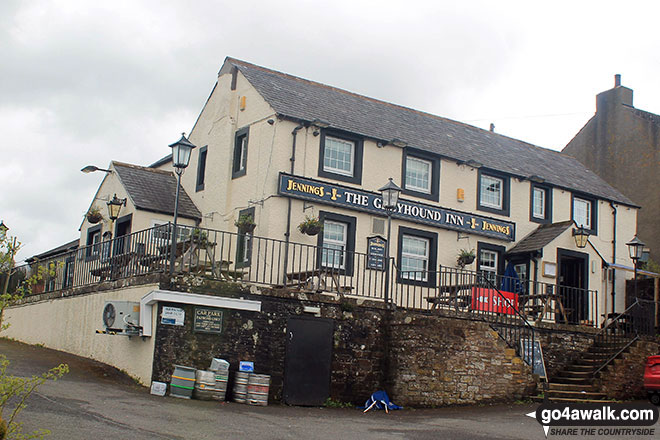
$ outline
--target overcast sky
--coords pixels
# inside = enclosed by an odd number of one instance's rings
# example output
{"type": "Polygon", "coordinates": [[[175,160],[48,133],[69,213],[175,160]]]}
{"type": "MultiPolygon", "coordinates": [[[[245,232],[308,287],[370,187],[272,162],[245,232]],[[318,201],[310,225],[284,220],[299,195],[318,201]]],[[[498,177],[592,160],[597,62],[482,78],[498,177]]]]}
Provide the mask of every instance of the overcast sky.
{"type": "Polygon", "coordinates": [[[486,128],[493,122],[497,132],[559,151],[595,112],[595,94],[613,87],[613,74],[622,73],[622,84],[635,90],[634,106],[660,114],[660,65],[657,24],[660,13],[660,2],[652,1],[432,1],[225,1],[27,1],[1,0],[0,5],[0,217],[23,243],[22,259],[79,237],[78,228],[104,173],[83,174],[78,170],[90,163],[104,168],[112,159],[146,166],[169,153],[168,144],[178,140],[182,131],[189,132],[213,86],[225,56],[230,56],[280,71],[486,128]]]}

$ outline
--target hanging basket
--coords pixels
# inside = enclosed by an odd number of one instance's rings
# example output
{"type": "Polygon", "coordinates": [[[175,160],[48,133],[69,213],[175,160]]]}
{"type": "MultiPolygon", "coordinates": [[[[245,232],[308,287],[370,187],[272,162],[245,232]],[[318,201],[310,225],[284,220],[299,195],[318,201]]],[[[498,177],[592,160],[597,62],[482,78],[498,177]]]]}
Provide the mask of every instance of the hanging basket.
{"type": "Polygon", "coordinates": [[[475,256],[461,256],[463,257],[459,257],[459,262],[464,265],[468,265],[473,263],[475,259],[475,256]]]}
{"type": "Polygon", "coordinates": [[[92,224],[94,224],[98,223],[103,220],[103,215],[99,212],[88,212],[86,216],[88,222],[92,224]]]}
{"type": "Polygon", "coordinates": [[[321,231],[322,227],[321,225],[310,225],[312,226],[307,226],[303,232],[308,235],[313,236],[317,235],[321,231]]]}

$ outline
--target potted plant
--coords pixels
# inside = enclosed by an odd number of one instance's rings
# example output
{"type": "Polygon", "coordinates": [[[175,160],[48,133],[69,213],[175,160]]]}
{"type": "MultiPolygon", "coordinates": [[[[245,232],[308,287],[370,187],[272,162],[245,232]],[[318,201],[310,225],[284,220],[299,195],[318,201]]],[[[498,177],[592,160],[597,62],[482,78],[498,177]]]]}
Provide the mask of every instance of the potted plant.
{"type": "Polygon", "coordinates": [[[191,237],[193,242],[197,243],[204,246],[204,245],[208,244],[208,235],[206,231],[203,231],[198,228],[194,228],[191,233],[191,237]]]}
{"type": "Polygon", "coordinates": [[[251,214],[246,214],[239,216],[238,220],[236,220],[234,224],[238,228],[240,233],[250,233],[255,229],[256,225],[251,214]]]}
{"type": "Polygon", "coordinates": [[[300,232],[312,236],[316,235],[323,229],[323,225],[319,218],[316,217],[306,216],[304,221],[299,224],[298,228],[300,232]]]}
{"type": "Polygon", "coordinates": [[[94,224],[98,223],[103,220],[103,216],[99,208],[95,206],[92,206],[89,210],[86,215],[86,217],[89,223],[94,224]]]}
{"type": "Polygon", "coordinates": [[[475,252],[473,249],[469,250],[465,249],[461,249],[459,252],[457,259],[457,265],[461,268],[463,268],[467,265],[472,264],[475,258],[475,252]]]}

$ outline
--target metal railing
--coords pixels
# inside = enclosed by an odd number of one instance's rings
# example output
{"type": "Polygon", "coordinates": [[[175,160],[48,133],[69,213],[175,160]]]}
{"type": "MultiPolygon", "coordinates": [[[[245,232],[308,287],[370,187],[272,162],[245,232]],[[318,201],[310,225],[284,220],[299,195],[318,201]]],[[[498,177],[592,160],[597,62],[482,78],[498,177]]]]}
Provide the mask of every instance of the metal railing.
{"type": "MultiPolygon", "coordinates": [[[[598,313],[597,292],[544,283],[518,280],[513,278],[444,267],[436,271],[401,271],[392,259],[379,258],[362,253],[256,236],[250,233],[230,232],[178,225],[173,273],[196,273],[215,279],[291,288],[315,292],[319,291],[358,296],[391,303],[400,308],[427,310],[434,309],[457,314],[502,315],[520,316],[525,320],[547,321],[596,325],[598,313]],[[490,299],[501,301],[493,307],[485,308],[484,303],[490,299]],[[391,274],[386,287],[386,270],[391,274]]],[[[81,247],[77,250],[22,266],[22,277],[26,278],[42,269],[42,277],[32,289],[36,293],[79,287],[139,275],[170,271],[171,223],[81,247]]]]}
{"type": "Polygon", "coordinates": [[[524,291],[511,292],[503,289],[517,279],[500,277],[485,273],[453,268],[442,267],[437,271],[395,271],[395,283],[393,287],[392,302],[407,308],[432,309],[445,316],[486,322],[494,329],[509,347],[514,348],[520,357],[530,364],[534,364],[534,352],[532,348],[536,340],[535,330],[520,309],[520,297],[524,291]]]}
{"type": "Polygon", "coordinates": [[[611,313],[607,315],[605,324],[594,339],[594,347],[595,355],[599,357],[601,362],[597,363],[593,372],[594,377],[639,339],[652,338],[656,335],[655,320],[655,314],[658,303],[654,301],[637,299],[621,313],[611,313]]]}

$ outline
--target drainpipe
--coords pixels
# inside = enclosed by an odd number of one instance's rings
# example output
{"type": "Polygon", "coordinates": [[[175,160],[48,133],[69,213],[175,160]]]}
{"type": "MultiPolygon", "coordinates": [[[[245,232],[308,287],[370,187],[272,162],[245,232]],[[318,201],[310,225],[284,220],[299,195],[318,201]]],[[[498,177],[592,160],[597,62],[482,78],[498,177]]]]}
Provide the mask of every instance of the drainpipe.
{"type": "MultiPolygon", "coordinates": [[[[284,268],[283,279],[284,286],[287,281],[286,276],[288,270],[288,258],[290,237],[292,204],[292,200],[289,196],[287,199],[287,222],[285,236],[284,268]]],[[[292,132],[293,139],[292,142],[292,153],[290,158],[291,166],[290,170],[290,174],[294,174],[296,147],[297,132],[305,127],[301,121],[299,125],[294,128],[292,132]]]]}
{"type": "MultiPolygon", "coordinates": [[[[617,209],[613,202],[610,202],[610,207],[612,208],[613,218],[613,236],[612,243],[613,249],[612,253],[613,255],[612,260],[613,264],[616,264],[616,244],[617,222],[617,209]]],[[[612,290],[611,294],[612,300],[612,313],[615,313],[615,306],[616,292],[615,288],[616,276],[616,272],[615,268],[612,272],[612,290]]]]}

